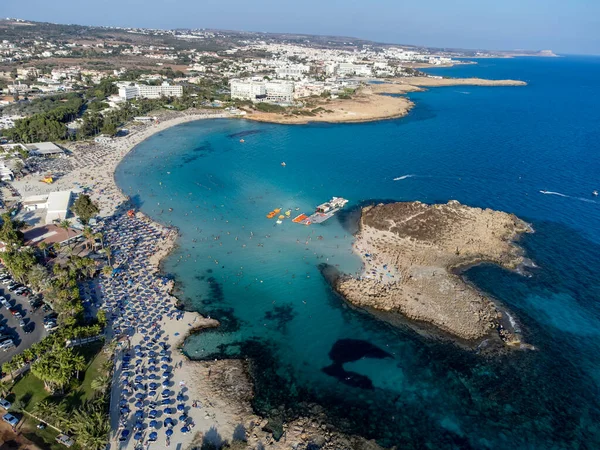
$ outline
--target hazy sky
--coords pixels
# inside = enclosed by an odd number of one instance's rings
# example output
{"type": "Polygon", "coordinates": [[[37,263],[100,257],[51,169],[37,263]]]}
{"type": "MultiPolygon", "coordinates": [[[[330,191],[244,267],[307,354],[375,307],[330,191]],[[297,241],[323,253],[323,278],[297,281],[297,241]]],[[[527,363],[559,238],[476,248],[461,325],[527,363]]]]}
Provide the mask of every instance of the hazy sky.
{"type": "Polygon", "coordinates": [[[132,26],[162,28],[212,28],[257,31],[342,35],[365,38],[385,42],[447,47],[502,49],[551,49],[559,53],[600,54],[600,0],[418,0],[414,1],[386,0],[185,0],[0,0],[0,16],[25,18],[30,20],[93,25],[132,26]]]}

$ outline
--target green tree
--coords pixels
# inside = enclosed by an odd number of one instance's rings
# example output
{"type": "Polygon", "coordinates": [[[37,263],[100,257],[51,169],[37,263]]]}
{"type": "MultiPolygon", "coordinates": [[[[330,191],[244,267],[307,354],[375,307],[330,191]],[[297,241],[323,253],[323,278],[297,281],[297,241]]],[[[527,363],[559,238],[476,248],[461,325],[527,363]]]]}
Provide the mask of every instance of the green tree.
{"type": "Polygon", "coordinates": [[[89,195],[85,194],[80,194],[71,207],[72,212],[77,215],[83,224],[87,224],[91,218],[95,216],[99,213],[99,209],[97,205],[92,201],[89,195]]]}
{"type": "Polygon", "coordinates": [[[93,450],[100,450],[105,449],[109,441],[108,437],[111,429],[107,414],[103,403],[99,402],[95,403],[88,403],[74,412],[72,419],[72,430],[76,435],[76,440],[82,448],[93,450]]]}
{"type": "Polygon", "coordinates": [[[30,285],[35,291],[39,292],[43,292],[49,287],[51,282],[51,278],[49,273],[46,267],[40,264],[34,264],[31,268],[28,274],[28,281],[30,285]]]}
{"type": "Polygon", "coordinates": [[[114,122],[110,121],[105,121],[105,122],[101,130],[102,134],[104,134],[112,137],[113,136],[117,134],[118,128],[116,124],[114,122]]]}
{"type": "Polygon", "coordinates": [[[109,376],[105,375],[101,375],[93,379],[91,383],[91,388],[96,391],[105,391],[108,387],[111,381],[109,376]]]}
{"type": "Polygon", "coordinates": [[[60,222],[59,227],[65,230],[67,234],[67,241],[68,241],[70,237],[69,233],[71,224],[69,220],[68,220],[65,219],[60,222]]]}

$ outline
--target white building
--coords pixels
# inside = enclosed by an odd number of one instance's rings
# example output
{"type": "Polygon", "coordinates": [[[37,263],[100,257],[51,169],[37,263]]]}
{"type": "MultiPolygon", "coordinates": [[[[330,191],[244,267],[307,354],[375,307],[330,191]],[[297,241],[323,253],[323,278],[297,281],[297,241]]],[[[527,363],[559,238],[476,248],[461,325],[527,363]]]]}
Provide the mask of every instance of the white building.
{"type": "Polygon", "coordinates": [[[119,97],[125,100],[129,100],[135,98],[157,99],[163,97],[181,97],[183,94],[183,86],[171,85],[165,82],[158,86],[153,86],[141,84],[127,85],[119,86],[119,97]]]}
{"type": "Polygon", "coordinates": [[[294,86],[293,82],[278,80],[267,81],[259,80],[246,80],[232,79],[230,83],[232,99],[249,100],[255,102],[293,103],[294,86]]]}
{"type": "Polygon", "coordinates": [[[46,224],[50,224],[56,221],[61,221],[66,219],[68,215],[72,197],[71,191],[58,191],[45,195],[38,195],[26,197],[22,200],[22,206],[27,211],[34,211],[40,209],[46,209],[46,224]]]}
{"type": "Polygon", "coordinates": [[[50,224],[57,220],[60,221],[65,220],[67,217],[72,198],[71,191],[60,191],[56,192],[53,192],[48,195],[46,206],[47,210],[46,217],[46,224],[50,224]]]}
{"type": "Polygon", "coordinates": [[[266,97],[266,87],[263,81],[232,79],[230,82],[231,98],[234,99],[256,101],[263,101],[266,97]]]}
{"type": "Polygon", "coordinates": [[[266,94],[266,101],[276,103],[281,103],[288,104],[293,102],[294,87],[294,83],[291,82],[276,80],[265,82],[266,94]]]}
{"type": "Polygon", "coordinates": [[[51,142],[41,142],[39,143],[27,144],[25,145],[31,155],[36,156],[50,156],[63,155],[64,151],[59,147],[55,144],[51,142]]]}
{"type": "Polygon", "coordinates": [[[364,65],[358,65],[351,63],[339,63],[336,68],[336,74],[339,76],[353,76],[351,75],[360,76],[371,76],[372,72],[371,67],[364,65]]]}
{"type": "Polygon", "coordinates": [[[310,71],[310,66],[298,64],[299,65],[295,65],[286,67],[281,67],[276,69],[276,74],[277,78],[283,78],[300,79],[306,74],[310,71]]]}

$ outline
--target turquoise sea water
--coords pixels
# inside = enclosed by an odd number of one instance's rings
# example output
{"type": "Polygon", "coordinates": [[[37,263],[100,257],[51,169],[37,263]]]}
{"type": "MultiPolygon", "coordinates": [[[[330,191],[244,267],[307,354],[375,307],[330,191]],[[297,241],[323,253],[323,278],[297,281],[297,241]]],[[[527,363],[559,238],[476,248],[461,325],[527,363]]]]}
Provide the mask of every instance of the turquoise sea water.
{"type": "Polygon", "coordinates": [[[344,429],[405,448],[600,448],[599,360],[600,348],[600,199],[590,193],[600,187],[600,124],[599,103],[600,58],[569,57],[553,59],[533,58],[482,61],[477,65],[431,70],[438,75],[525,79],[527,87],[447,87],[410,95],[417,105],[406,118],[365,124],[288,126],[233,120],[200,121],[175,127],[149,138],[130,153],[116,171],[118,184],[153,219],[175,225],[181,230],[180,248],[166,261],[165,270],[176,277],[185,306],[221,320],[222,328],[192,336],[184,348],[191,358],[251,357],[256,385],[255,409],[271,417],[294,416],[308,403],[317,402],[329,409],[332,421],[344,429]],[[454,198],[466,204],[510,211],[531,222],[537,232],[522,239],[523,247],[538,266],[528,278],[485,265],[468,270],[468,279],[507,305],[519,319],[525,338],[539,350],[492,357],[479,355],[435,338],[423,337],[407,327],[396,328],[349,308],[329,288],[317,267],[324,262],[352,274],[361,264],[350,251],[352,237],[337,217],[322,225],[306,227],[286,221],[279,226],[264,216],[275,207],[306,213],[333,195],[351,199],[350,206],[374,199],[444,202],[454,198]]]}

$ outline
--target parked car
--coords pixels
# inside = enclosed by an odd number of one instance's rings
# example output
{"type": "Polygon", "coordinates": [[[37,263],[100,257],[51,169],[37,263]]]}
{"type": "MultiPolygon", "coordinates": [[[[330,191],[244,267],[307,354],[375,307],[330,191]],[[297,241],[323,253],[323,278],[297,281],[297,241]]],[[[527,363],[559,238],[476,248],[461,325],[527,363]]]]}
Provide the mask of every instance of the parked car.
{"type": "Polygon", "coordinates": [[[26,325],[25,321],[22,318],[19,322],[19,326],[22,328],[24,328],[26,325]]]}
{"type": "Polygon", "coordinates": [[[19,422],[19,419],[13,415],[6,413],[2,418],[3,421],[7,423],[13,427],[16,427],[19,422]]]}
{"type": "Polygon", "coordinates": [[[6,351],[15,346],[14,341],[10,338],[5,338],[1,341],[0,342],[0,350],[6,351]]]}
{"type": "Polygon", "coordinates": [[[13,316],[17,314],[18,312],[17,308],[11,307],[9,309],[10,312],[13,316]]]}
{"type": "Polygon", "coordinates": [[[3,409],[8,410],[11,408],[12,404],[5,399],[4,398],[0,398],[0,407],[5,408],[3,409]]]}

